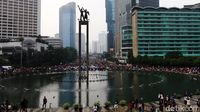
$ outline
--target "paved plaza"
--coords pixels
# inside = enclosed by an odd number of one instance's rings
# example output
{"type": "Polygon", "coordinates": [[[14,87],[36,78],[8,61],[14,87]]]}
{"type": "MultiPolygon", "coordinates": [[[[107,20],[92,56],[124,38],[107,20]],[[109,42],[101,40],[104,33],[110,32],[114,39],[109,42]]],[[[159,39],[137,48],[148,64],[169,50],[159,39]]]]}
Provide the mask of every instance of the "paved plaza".
{"type": "MultiPolygon", "coordinates": [[[[60,107],[58,108],[54,108],[43,110],[41,108],[39,109],[40,108],[34,109],[28,109],[28,112],[76,112],[71,108],[68,110],[64,110],[64,109],[60,107]]],[[[119,106],[119,108],[115,110],[113,109],[109,110],[109,111],[104,108],[101,108],[100,112],[126,112],[128,111],[128,107],[127,106],[123,107],[119,106]]],[[[145,112],[150,112],[150,108],[153,106],[154,106],[158,109],[159,108],[159,104],[157,100],[156,102],[153,102],[145,103],[145,112]]],[[[197,107],[196,104],[197,101],[200,96],[198,95],[196,95],[192,97],[190,102],[192,106],[197,107]]],[[[182,99],[177,99],[175,100],[178,107],[186,107],[184,103],[184,98],[180,98],[182,99]]],[[[83,112],[93,112],[92,108],[90,107],[85,107],[83,110],[83,112]]],[[[139,112],[135,110],[134,110],[131,112],[139,112]]],[[[200,110],[196,111],[192,111],[195,112],[200,112],[200,110]]],[[[164,111],[165,112],[167,112],[165,108],[164,111]]]]}

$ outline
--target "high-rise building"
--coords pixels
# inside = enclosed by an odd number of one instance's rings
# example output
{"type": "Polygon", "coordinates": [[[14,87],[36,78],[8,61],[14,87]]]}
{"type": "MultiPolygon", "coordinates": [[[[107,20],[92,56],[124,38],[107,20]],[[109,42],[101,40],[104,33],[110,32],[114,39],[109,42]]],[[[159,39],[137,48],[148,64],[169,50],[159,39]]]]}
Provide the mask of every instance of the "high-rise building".
{"type": "Polygon", "coordinates": [[[164,56],[169,52],[180,52],[185,56],[200,56],[200,8],[193,9],[187,8],[181,8],[183,9],[175,8],[148,8],[134,7],[132,10],[132,27],[133,37],[132,35],[133,43],[132,42],[133,50],[133,55],[134,57],[141,56],[164,56]]]}
{"type": "Polygon", "coordinates": [[[117,21],[116,22],[116,29],[115,38],[116,36],[115,42],[116,42],[115,46],[116,54],[123,57],[123,58],[127,58],[128,54],[129,51],[132,50],[132,33],[131,16],[131,8],[135,6],[148,7],[159,7],[159,0],[123,0],[123,2],[120,0],[116,0],[116,15],[115,17],[117,21]]]}
{"type": "MultiPolygon", "coordinates": [[[[83,33],[81,33],[81,53],[84,54],[86,53],[86,47],[85,34],[83,33]]],[[[75,42],[75,48],[77,51],[78,53],[79,51],[79,35],[80,34],[76,33],[75,42]]]]}
{"type": "Polygon", "coordinates": [[[119,7],[121,7],[119,15],[120,21],[119,32],[120,30],[120,52],[119,50],[120,56],[123,56],[121,57],[126,58],[128,54],[128,51],[132,48],[130,44],[129,45],[130,40],[131,42],[132,40],[130,35],[133,33],[129,31],[131,31],[131,15],[130,11],[132,6],[132,2],[134,1],[131,0],[125,0],[119,4],[122,5],[119,7]]]}
{"type": "Polygon", "coordinates": [[[98,53],[98,46],[99,46],[97,41],[92,41],[92,53],[98,53]]]}
{"type": "Polygon", "coordinates": [[[196,3],[198,4],[190,5],[184,5],[184,8],[200,8],[200,3],[196,3]]]}
{"type": "Polygon", "coordinates": [[[71,47],[75,48],[75,41],[76,25],[76,6],[75,2],[71,2],[61,7],[59,11],[59,35],[63,42],[63,47],[71,47]]]}
{"type": "Polygon", "coordinates": [[[99,44],[98,49],[99,49],[98,52],[99,53],[107,52],[107,36],[106,32],[101,32],[99,35],[98,46],[99,44]]]}
{"type": "Polygon", "coordinates": [[[0,39],[7,39],[20,38],[33,37],[37,37],[40,33],[40,19],[41,13],[41,0],[0,0],[0,39]]]}
{"type": "Polygon", "coordinates": [[[105,0],[106,6],[106,15],[107,29],[107,33],[108,31],[107,35],[107,39],[108,51],[112,49],[114,49],[114,41],[115,27],[115,0],[105,0]]]}
{"type": "Polygon", "coordinates": [[[132,0],[132,6],[137,5],[141,7],[148,7],[146,6],[155,7],[159,7],[159,0],[132,0]]]}
{"type": "Polygon", "coordinates": [[[115,0],[115,8],[116,6],[115,13],[115,55],[118,57],[122,56],[121,55],[121,40],[120,25],[121,19],[119,15],[120,15],[121,5],[120,5],[122,1],[120,0],[115,0]]]}

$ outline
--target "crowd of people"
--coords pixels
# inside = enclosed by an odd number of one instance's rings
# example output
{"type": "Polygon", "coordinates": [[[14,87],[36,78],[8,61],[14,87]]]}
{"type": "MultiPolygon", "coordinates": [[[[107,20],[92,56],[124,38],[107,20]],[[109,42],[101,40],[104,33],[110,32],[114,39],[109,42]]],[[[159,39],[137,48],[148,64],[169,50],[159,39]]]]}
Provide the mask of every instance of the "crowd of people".
{"type": "MultiPolygon", "coordinates": [[[[171,95],[165,95],[164,93],[160,92],[158,95],[158,100],[156,105],[154,104],[148,103],[151,105],[147,105],[147,104],[143,102],[143,98],[138,99],[134,100],[128,102],[125,107],[128,107],[123,110],[118,107],[122,106],[124,106],[117,102],[115,102],[112,106],[111,104],[111,108],[106,108],[115,112],[122,112],[120,111],[127,112],[136,112],[134,111],[141,112],[163,112],[167,111],[174,112],[181,112],[187,110],[192,112],[195,111],[200,111],[200,97],[196,102],[195,100],[196,104],[191,104],[190,102],[192,98],[192,94],[190,93],[186,93],[184,96],[184,100],[183,105],[176,102],[177,98],[176,94],[171,95]]],[[[94,105],[93,108],[93,112],[100,112],[97,110],[101,110],[101,107],[97,106],[99,105],[94,105]]],[[[182,101],[181,99],[180,101],[182,101]]]]}
{"type": "Polygon", "coordinates": [[[8,101],[10,100],[5,100],[0,106],[0,112],[11,112],[19,110],[19,112],[27,112],[28,104],[28,100],[24,98],[20,101],[19,107],[17,104],[12,104],[8,101]]]}
{"type": "Polygon", "coordinates": [[[159,93],[158,96],[159,106],[159,110],[162,112],[164,111],[164,109],[168,111],[188,111],[186,110],[191,111],[198,111],[196,110],[200,111],[200,98],[197,98],[199,99],[195,101],[196,103],[197,104],[192,104],[191,102],[193,95],[192,97],[192,93],[186,92],[183,98],[184,99],[183,104],[185,105],[180,106],[176,101],[175,99],[177,98],[176,95],[171,95],[173,96],[165,95],[165,97],[163,93],[159,93]]]}
{"type": "MultiPolygon", "coordinates": [[[[19,109],[19,112],[28,112],[28,100],[25,98],[23,98],[20,102],[19,104],[13,104],[8,101],[10,100],[5,100],[0,106],[0,112],[9,112],[18,111],[19,109]]],[[[45,95],[43,99],[42,110],[45,109],[46,109],[47,99],[45,95]]]]}
{"type": "Polygon", "coordinates": [[[148,71],[163,72],[177,73],[181,74],[196,75],[200,75],[200,67],[164,67],[156,66],[158,67],[152,66],[135,66],[134,69],[137,70],[144,71],[148,71]]]}
{"type": "MultiPolygon", "coordinates": [[[[171,67],[151,66],[137,65],[123,64],[119,64],[112,62],[106,61],[100,60],[102,61],[97,61],[90,63],[89,70],[92,71],[139,71],[148,71],[161,72],[178,73],[182,74],[195,75],[200,76],[200,67],[171,67]]],[[[79,70],[79,66],[78,63],[74,63],[70,64],[64,64],[53,66],[48,66],[32,67],[28,67],[14,68],[14,67],[7,69],[0,67],[0,79],[20,75],[34,74],[53,73],[63,72],[70,71],[77,71],[79,70]]],[[[176,103],[173,97],[169,97],[168,95],[164,96],[161,92],[159,95],[159,109],[162,111],[164,107],[166,107],[165,108],[169,106],[172,107],[176,106],[176,103]]],[[[144,110],[144,106],[141,102],[141,104],[139,104],[135,102],[129,102],[128,107],[131,108],[135,108],[141,110],[141,112],[144,110]]],[[[11,107],[8,101],[6,101],[1,105],[1,109],[8,109],[8,111],[11,107]]],[[[191,96],[188,96],[188,95],[184,97],[184,104],[186,105],[190,105],[190,100],[191,96]]],[[[22,109],[26,109],[27,106],[25,104],[22,99],[21,105],[22,107],[22,109]]],[[[81,69],[82,70],[87,70],[86,64],[82,64],[81,69]]],[[[197,103],[198,106],[200,106],[200,98],[197,103]]],[[[152,112],[153,112],[155,108],[153,107],[151,108],[152,112]]],[[[97,106],[95,109],[97,110],[97,106]]],[[[116,102],[115,106],[117,104],[116,102]]]]}
{"type": "Polygon", "coordinates": [[[6,111],[4,112],[11,110],[12,109],[11,106],[10,102],[7,100],[6,100],[1,104],[0,108],[0,112],[2,111],[2,112],[6,111]]]}
{"type": "MultiPolygon", "coordinates": [[[[144,102],[142,97],[139,99],[131,100],[127,103],[122,101],[122,99],[120,102],[116,101],[112,104],[109,105],[109,106],[105,104],[104,106],[99,103],[95,103],[91,108],[91,111],[94,112],[100,112],[103,108],[107,110],[111,110],[115,112],[135,112],[133,111],[142,112],[146,112],[144,111],[153,112],[163,112],[167,110],[167,109],[171,109],[171,110],[168,111],[172,111],[173,108],[174,109],[173,112],[184,108],[178,108],[178,106],[181,106],[185,108],[193,109],[200,109],[200,97],[196,102],[196,104],[192,104],[190,103],[192,98],[193,97],[191,93],[186,93],[183,98],[184,100],[181,105],[176,102],[177,97],[176,94],[171,95],[165,95],[164,93],[160,92],[158,95],[158,101],[157,106],[154,105],[150,102],[148,103],[152,105],[148,105],[144,102]],[[193,108],[191,107],[195,105],[198,108],[193,108]],[[127,107],[125,109],[121,108],[123,107],[127,107]]],[[[11,112],[20,110],[18,111],[20,112],[27,112],[28,104],[28,100],[24,98],[23,98],[19,104],[20,105],[11,105],[11,103],[7,100],[0,105],[0,112],[11,112]]],[[[47,100],[46,96],[44,96],[42,106],[42,110],[45,109],[46,109],[47,100]]],[[[83,110],[83,108],[81,105],[81,110],[83,110]]]]}
{"type": "Polygon", "coordinates": [[[164,95],[162,92],[158,94],[159,108],[159,109],[161,112],[165,110],[163,109],[166,108],[169,106],[170,107],[174,107],[175,109],[176,105],[176,101],[175,100],[176,96],[174,95],[170,96],[168,95],[164,96],[164,95]]]}
{"type": "MultiPolygon", "coordinates": [[[[163,72],[167,72],[184,74],[195,75],[200,75],[200,67],[170,67],[152,66],[137,65],[125,64],[118,64],[113,62],[105,61],[97,61],[95,62],[90,64],[89,69],[90,71],[94,71],[98,70],[99,71],[148,71],[163,72]]],[[[78,71],[79,69],[79,67],[77,63],[72,63],[74,64],[66,64],[53,66],[49,66],[31,67],[23,67],[19,68],[5,69],[0,67],[0,78],[2,78],[12,76],[27,74],[31,74],[50,73],[57,72],[74,71],[78,71]]],[[[84,64],[82,64],[81,69],[82,70],[84,71],[87,70],[87,66],[84,64]]]]}

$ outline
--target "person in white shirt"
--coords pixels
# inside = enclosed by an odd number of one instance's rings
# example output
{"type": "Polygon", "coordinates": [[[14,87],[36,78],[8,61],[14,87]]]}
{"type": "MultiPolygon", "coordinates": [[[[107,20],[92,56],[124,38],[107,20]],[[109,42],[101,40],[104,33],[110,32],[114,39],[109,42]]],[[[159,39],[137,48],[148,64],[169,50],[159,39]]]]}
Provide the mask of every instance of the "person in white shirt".
{"type": "Polygon", "coordinates": [[[187,106],[190,106],[190,97],[187,97],[187,101],[186,99],[187,103],[187,106]]]}

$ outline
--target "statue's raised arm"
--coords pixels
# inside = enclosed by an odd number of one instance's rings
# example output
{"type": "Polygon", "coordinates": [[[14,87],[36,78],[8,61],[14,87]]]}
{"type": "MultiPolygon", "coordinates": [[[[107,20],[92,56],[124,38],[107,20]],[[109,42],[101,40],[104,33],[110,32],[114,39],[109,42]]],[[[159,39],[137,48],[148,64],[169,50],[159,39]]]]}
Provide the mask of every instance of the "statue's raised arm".
{"type": "Polygon", "coordinates": [[[81,9],[79,5],[78,6],[78,7],[81,13],[81,9]]]}
{"type": "Polygon", "coordinates": [[[82,7],[81,9],[78,4],[78,7],[80,11],[80,21],[83,21],[85,17],[84,16],[84,8],[82,7]]]}

